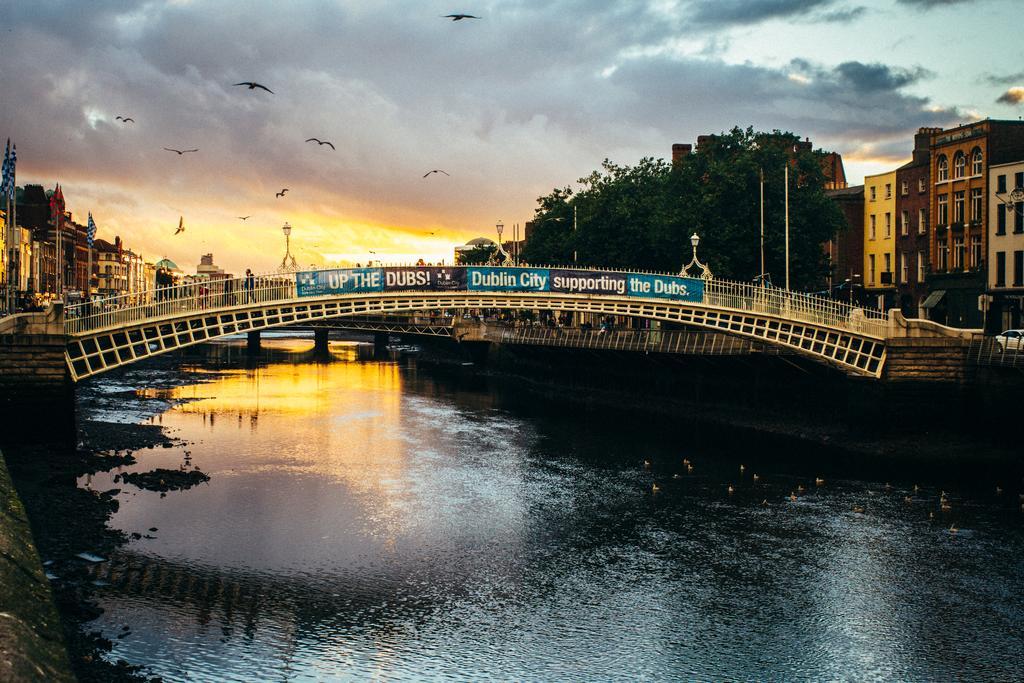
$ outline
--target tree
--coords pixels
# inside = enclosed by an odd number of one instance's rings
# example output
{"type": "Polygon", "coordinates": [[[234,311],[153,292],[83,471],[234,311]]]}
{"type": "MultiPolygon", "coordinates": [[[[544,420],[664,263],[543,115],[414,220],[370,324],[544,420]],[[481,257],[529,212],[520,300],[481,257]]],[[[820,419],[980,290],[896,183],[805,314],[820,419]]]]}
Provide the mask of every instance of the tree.
{"type": "Polygon", "coordinates": [[[676,272],[690,257],[690,235],[695,232],[701,236],[699,255],[719,277],[747,281],[761,273],[759,184],[762,171],[764,176],[765,269],[778,283],[783,280],[785,268],[784,168],[789,164],[790,270],[793,288],[819,288],[828,270],[821,245],[844,226],[841,212],[824,193],[824,175],[820,163],[821,151],[813,151],[794,134],[775,131],[768,133],[737,129],[706,138],[696,152],[675,165],[649,158],[641,159],[635,167],[619,166],[606,159],[601,168],[578,182],[584,187],[575,195],[568,187],[539,198],[532,233],[522,255],[531,263],[571,264],[573,250],[577,250],[579,264],[676,272]],[[578,229],[572,231],[574,210],[578,229]]]}
{"type": "Polygon", "coordinates": [[[457,265],[479,265],[486,264],[496,251],[496,245],[478,245],[468,251],[460,252],[457,261],[457,265]]]}

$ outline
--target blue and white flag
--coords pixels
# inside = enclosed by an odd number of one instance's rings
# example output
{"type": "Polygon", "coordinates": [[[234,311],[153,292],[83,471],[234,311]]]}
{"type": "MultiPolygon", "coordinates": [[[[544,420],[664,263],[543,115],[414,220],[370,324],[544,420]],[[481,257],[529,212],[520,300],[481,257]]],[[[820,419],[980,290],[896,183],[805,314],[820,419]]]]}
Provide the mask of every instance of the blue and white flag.
{"type": "Polygon", "coordinates": [[[88,214],[87,233],[87,246],[91,249],[93,245],[96,233],[96,225],[90,211],[88,214]]]}
{"type": "Polygon", "coordinates": [[[16,183],[16,163],[17,159],[16,144],[12,148],[9,165],[9,172],[7,188],[9,197],[13,199],[15,195],[16,183]]]}
{"type": "Polygon", "coordinates": [[[6,197],[8,194],[8,189],[10,182],[11,171],[10,140],[8,137],[2,166],[2,180],[0,180],[0,196],[6,197]]]}

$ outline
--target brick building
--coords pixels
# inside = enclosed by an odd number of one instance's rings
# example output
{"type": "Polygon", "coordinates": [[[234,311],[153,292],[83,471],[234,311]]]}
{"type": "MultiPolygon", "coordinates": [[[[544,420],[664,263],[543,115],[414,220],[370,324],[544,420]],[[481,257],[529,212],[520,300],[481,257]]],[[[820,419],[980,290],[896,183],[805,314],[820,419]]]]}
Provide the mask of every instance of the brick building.
{"type": "Polygon", "coordinates": [[[1021,327],[1024,304],[1024,202],[1015,200],[1020,196],[1013,194],[1016,189],[1024,190],[1024,157],[1020,161],[1004,164],[993,164],[990,168],[988,203],[990,208],[988,257],[989,263],[987,289],[992,298],[987,320],[989,330],[1016,328],[1021,327]]]}
{"type": "Polygon", "coordinates": [[[925,317],[925,311],[921,307],[927,298],[927,278],[929,258],[929,232],[930,146],[931,136],[941,130],[934,128],[920,128],[915,136],[912,160],[896,170],[896,210],[897,230],[895,246],[896,268],[897,305],[905,316],[910,318],[925,317]]]}
{"type": "Polygon", "coordinates": [[[980,303],[987,284],[985,257],[989,240],[988,227],[989,166],[1024,159],[1024,121],[985,120],[932,133],[931,140],[929,215],[933,226],[930,243],[930,272],[927,279],[930,293],[924,304],[931,320],[956,327],[982,327],[983,319],[980,303]]]}
{"type": "Polygon", "coordinates": [[[864,185],[860,185],[840,189],[826,190],[826,195],[838,205],[846,220],[845,228],[828,241],[823,247],[830,264],[829,289],[844,298],[851,298],[854,289],[860,291],[863,285],[862,276],[864,245],[863,217],[864,213],[864,185]]]}

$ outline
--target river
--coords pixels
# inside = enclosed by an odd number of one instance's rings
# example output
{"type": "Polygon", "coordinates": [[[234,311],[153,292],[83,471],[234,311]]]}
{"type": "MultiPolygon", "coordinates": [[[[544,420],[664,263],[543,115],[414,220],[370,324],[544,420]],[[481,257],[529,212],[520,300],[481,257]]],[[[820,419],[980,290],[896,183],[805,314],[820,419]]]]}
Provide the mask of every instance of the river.
{"type": "Polygon", "coordinates": [[[410,360],[370,360],[353,344],[333,343],[331,363],[311,358],[312,339],[270,338],[265,362],[247,366],[236,342],[209,346],[209,362],[198,368],[186,357],[157,372],[144,366],[92,381],[79,392],[79,410],[89,419],[157,422],[178,442],[172,447],[138,451],[135,466],[81,478],[79,485],[99,491],[121,488],[110,526],[138,536],[93,570],[103,615],[90,625],[115,642],[112,653],[169,681],[472,680],[884,680],[1021,679],[1024,674],[1024,514],[1019,507],[1020,482],[990,480],[982,473],[971,483],[934,481],[924,465],[885,480],[850,463],[829,463],[828,455],[793,458],[752,442],[741,448],[697,442],[670,421],[582,412],[571,405],[532,401],[491,382],[427,372],[410,360]],[[116,474],[160,468],[202,471],[210,482],[164,495],[113,481],[116,474]],[[943,488],[951,509],[939,507],[943,488]]]}

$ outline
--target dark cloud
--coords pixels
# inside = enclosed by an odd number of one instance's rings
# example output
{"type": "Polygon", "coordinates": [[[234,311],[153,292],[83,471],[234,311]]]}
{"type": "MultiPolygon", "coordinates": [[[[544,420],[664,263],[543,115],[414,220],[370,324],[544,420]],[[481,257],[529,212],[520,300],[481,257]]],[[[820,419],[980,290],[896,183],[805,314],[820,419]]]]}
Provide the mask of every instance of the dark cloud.
{"type": "Polygon", "coordinates": [[[1010,85],[1024,82],[1024,71],[1020,71],[1012,74],[1000,75],[989,74],[984,77],[987,82],[994,85],[1010,85]]]}
{"type": "Polygon", "coordinates": [[[1021,104],[1024,100],[1024,87],[1014,87],[1009,89],[997,98],[996,102],[1014,105],[1021,104]]]}
{"type": "Polygon", "coordinates": [[[692,4],[693,12],[690,18],[696,23],[709,26],[718,26],[752,24],[775,18],[783,18],[798,15],[805,15],[833,4],[834,0],[699,0],[692,4]]]}
{"type": "MultiPolygon", "coordinates": [[[[664,130],[683,121],[700,132],[717,131],[734,124],[764,129],[781,128],[827,140],[834,145],[841,143],[858,144],[866,140],[878,141],[888,136],[902,136],[904,147],[917,126],[948,125],[961,119],[962,115],[956,109],[936,107],[926,98],[906,94],[900,90],[920,78],[919,70],[905,71],[879,64],[865,65],[851,61],[830,69],[805,60],[794,60],[786,68],[778,69],[749,65],[729,65],[698,60],[684,61],[666,60],[634,63],[617,71],[613,77],[622,88],[631,88],[636,100],[645,102],[664,130]]],[[[624,101],[620,116],[631,116],[624,101]]]]}
{"type": "Polygon", "coordinates": [[[938,7],[965,4],[978,1],[976,0],[897,0],[897,3],[910,6],[921,7],[927,9],[938,7]]]}
{"type": "Polygon", "coordinates": [[[867,64],[855,61],[841,63],[836,67],[835,72],[839,79],[845,84],[859,91],[865,92],[894,91],[918,81],[931,75],[929,71],[920,67],[909,69],[896,68],[877,63],[867,64]]]}
{"type": "Polygon", "coordinates": [[[829,23],[849,23],[859,19],[867,13],[867,8],[863,6],[857,6],[845,9],[839,9],[823,12],[818,15],[818,21],[829,23]]]}

